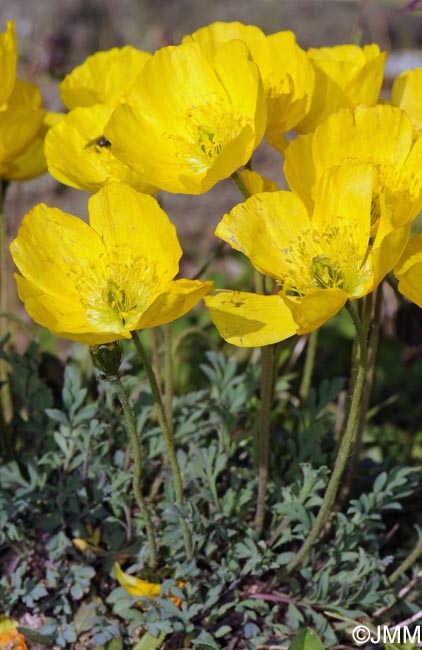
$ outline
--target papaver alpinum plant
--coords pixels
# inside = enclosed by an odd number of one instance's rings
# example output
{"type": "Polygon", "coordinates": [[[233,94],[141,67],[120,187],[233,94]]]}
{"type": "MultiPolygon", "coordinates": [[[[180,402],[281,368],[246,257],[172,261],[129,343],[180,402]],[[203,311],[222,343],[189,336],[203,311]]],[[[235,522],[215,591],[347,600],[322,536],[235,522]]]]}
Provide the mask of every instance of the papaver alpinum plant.
{"type": "Polygon", "coordinates": [[[29,592],[28,565],[0,581],[0,592],[14,621],[24,611],[16,596],[40,618],[33,641],[74,648],[85,633],[94,647],[169,648],[335,648],[348,643],[353,625],[366,620],[371,631],[381,620],[395,626],[408,616],[415,588],[420,597],[420,539],[408,550],[410,523],[396,553],[392,552],[383,512],[412,494],[417,478],[413,467],[390,467],[399,461],[395,444],[390,466],[377,464],[384,443],[367,451],[372,422],[368,420],[372,383],[377,377],[377,353],[384,283],[397,298],[422,306],[422,236],[415,233],[422,204],[422,143],[418,102],[420,70],[402,72],[393,85],[391,102],[379,101],[386,55],[376,44],[347,44],[304,51],[290,30],[266,35],[259,27],[236,22],[206,25],[152,54],[130,46],[94,53],[62,79],[58,89],[68,113],[48,114],[34,85],[16,79],[17,48],[13,22],[0,37],[0,147],[0,173],[3,183],[32,177],[46,164],[55,181],[89,192],[88,221],[41,202],[25,214],[11,248],[18,294],[32,320],[53,335],[90,349],[75,380],[76,356],[67,367],[58,405],[40,400],[47,385],[34,382],[35,361],[16,361],[14,348],[3,339],[2,395],[4,439],[0,451],[7,467],[0,499],[9,514],[36,511],[48,549],[42,552],[14,521],[13,535],[0,537],[11,555],[30,556],[45,591],[29,592]],[[179,272],[183,253],[170,213],[160,208],[160,192],[199,195],[230,181],[240,190],[239,201],[220,216],[210,257],[197,260],[199,269],[179,272]],[[318,360],[344,344],[344,330],[353,341],[346,400],[318,360]],[[281,189],[256,166],[256,148],[275,147],[288,187],[281,189]],[[186,373],[195,378],[190,393],[174,395],[186,373]],[[212,383],[204,389],[200,368],[212,383]],[[92,389],[91,374],[99,378],[99,388],[92,389]],[[35,465],[44,475],[37,484],[35,465]],[[314,376],[324,377],[319,391],[314,376]],[[22,404],[22,386],[30,387],[22,404]]]}

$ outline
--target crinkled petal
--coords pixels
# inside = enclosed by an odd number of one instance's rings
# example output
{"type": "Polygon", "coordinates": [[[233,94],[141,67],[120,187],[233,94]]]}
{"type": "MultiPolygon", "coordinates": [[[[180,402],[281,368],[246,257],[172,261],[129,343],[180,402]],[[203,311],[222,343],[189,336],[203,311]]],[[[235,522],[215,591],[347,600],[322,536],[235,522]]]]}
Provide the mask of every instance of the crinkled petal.
{"type": "Polygon", "coordinates": [[[175,228],[154,197],[139,193],[129,186],[122,183],[110,183],[89,199],[88,205],[90,225],[100,237],[106,249],[121,251],[121,258],[129,260],[135,257],[140,256],[153,263],[160,282],[164,287],[176,275],[179,269],[179,260],[182,253],[175,228]]]}
{"type": "Polygon", "coordinates": [[[245,146],[245,152],[239,152],[242,162],[234,166],[233,171],[248,161],[254,150],[260,143],[265,133],[267,122],[267,104],[258,67],[250,59],[250,52],[245,43],[239,40],[235,40],[224,44],[216,51],[214,59],[214,68],[230,100],[230,104],[247,115],[252,117],[254,129],[254,139],[250,141],[249,148],[245,146]]]}
{"type": "Polygon", "coordinates": [[[79,300],[77,295],[69,296],[64,295],[63,300],[58,294],[53,295],[45,292],[36,285],[25,278],[15,274],[19,296],[25,306],[26,310],[34,321],[45,327],[58,336],[90,345],[98,345],[115,341],[124,338],[130,338],[130,334],[127,330],[119,329],[106,331],[103,327],[97,328],[86,319],[86,309],[79,300]]]}
{"type": "Polygon", "coordinates": [[[181,279],[169,283],[166,289],[158,296],[150,307],[143,314],[134,329],[143,329],[153,327],[174,321],[192,309],[199,301],[202,298],[211,291],[213,283],[209,281],[207,282],[202,282],[198,280],[189,280],[181,279]]]}
{"type": "Polygon", "coordinates": [[[17,80],[6,109],[0,112],[0,177],[3,171],[2,164],[6,165],[29,147],[36,138],[43,124],[45,112],[41,107],[41,97],[39,89],[33,84],[17,80]]]}
{"type": "Polygon", "coordinates": [[[217,227],[215,234],[226,242],[233,248],[246,255],[257,270],[276,279],[280,278],[285,271],[286,261],[285,248],[291,240],[296,238],[297,232],[310,226],[310,219],[301,201],[291,192],[280,191],[263,193],[254,195],[245,202],[234,207],[229,214],[225,215],[217,227]]]}
{"type": "Polygon", "coordinates": [[[396,276],[399,281],[398,288],[401,293],[411,301],[422,308],[422,235],[417,235],[410,240],[405,249],[401,258],[394,271],[396,276]]]}
{"type": "Polygon", "coordinates": [[[353,247],[358,259],[364,259],[367,253],[370,237],[373,169],[370,165],[358,164],[352,162],[329,168],[322,176],[318,185],[315,209],[312,218],[313,225],[322,233],[327,231],[338,221],[340,246],[345,244],[341,241],[347,231],[349,246],[352,241],[353,247]]]}
{"type": "Polygon", "coordinates": [[[103,132],[106,124],[111,116],[113,109],[105,105],[96,105],[90,107],[76,108],[62,118],[49,132],[46,139],[45,148],[49,171],[54,178],[67,185],[88,191],[97,192],[105,183],[115,180],[127,183],[142,192],[153,193],[157,189],[145,182],[142,177],[116,158],[111,151],[110,144],[104,139],[103,132]]]}
{"type": "Polygon", "coordinates": [[[413,127],[419,136],[422,136],[422,68],[418,68],[414,70],[407,70],[401,73],[394,81],[392,89],[392,97],[391,101],[393,105],[401,108],[406,111],[410,118],[413,127]]]}
{"type": "Polygon", "coordinates": [[[271,35],[266,38],[271,57],[271,70],[268,76],[263,76],[264,89],[267,95],[268,109],[267,132],[270,142],[296,126],[309,110],[314,90],[315,74],[311,63],[305,51],[298,46],[295,35],[290,31],[283,31],[271,35]]]}
{"type": "Polygon", "coordinates": [[[243,169],[239,174],[244,182],[248,191],[250,195],[252,195],[264,192],[273,192],[280,191],[276,183],[270,179],[259,174],[258,172],[247,169],[243,169]]]}
{"type": "Polygon", "coordinates": [[[297,130],[302,133],[308,133],[312,131],[327,117],[343,108],[353,108],[361,103],[370,106],[376,104],[382,84],[386,53],[380,53],[379,47],[375,44],[368,45],[362,48],[356,45],[345,45],[307,50],[315,71],[315,90],[309,112],[297,126],[297,130]]]}
{"type": "Polygon", "coordinates": [[[129,98],[129,104],[114,111],[104,133],[112,143],[112,150],[118,158],[134,169],[154,185],[167,191],[197,194],[205,192],[217,182],[228,176],[248,161],[263,132],[265,112],[260,79],[255,64],[250,59],[245,45],[237,40],[223,45],[224,56],[216,54],[215,67],[203,55],[197,43],[188,42],[176,47],[168,47],[158,51],[145,65],[129,98]],[[232,64],[237,62],[235,75],[232,64]]]}
{"type": "Polygon", "coordinates": [[[63,79],[59,86],[61,97],[65,105],[70,109],[98,104],[106,104],[110,106],[115,106],[125,101],[133,86],[145,62],[151,58],[151,54],[128,45],[122,48],[113,48],[107,51],[100,51],[90,56],[63,79]]]}
{"type": "Polygon", "coordinates": [[[297,331],[297,327],[290,310],[278,295],[267,296],[235,291],[219,291],[205,298],[205,303],[210,312],[211,318],[221,335],[227,342],[240,347],[251,347],[269,345],[293,336],[297,331]]]}
{"type": "Polygon", "coordinates": [[[340,289],[332,288],[326,289],[317,289],[303,297],[298,297],[284,296],[285,303],[290,310],[294,319],[297,324],[297,334],[305,334],[314,331],[338,313],[345,304],[349,297],[346,292],[340,289]]]}
{"type": "Polygon", "coordinates": [[[373,290],[394,267],[400,259],[406,246],[409,237],[410,227],[408,224],[400,228],[395,228],[382,238],[379,245],[375,245],[371,252],[371,256],[373,269],[373,290]]]}
{"type": "Polygon", "coordinates": [[[49,207],[44,204],[38,204],[23,219],[17,238],[12,242],[10,248],[13,259],[20,272],[41,291],[61,299],[68,294],[71,301],[79,294],[75,286],[78,275],[77,269],[80,268],[83,274],[84,265],[91,261],[95,264],[95,260],[104,252],[104,247],[98,235],[84,222],[75,216],[64,213],[58,209],[49,207]]]}
{"type": "Polygon", "coordinates": [[[7,102],[14,88],[16,78],[17,52],[15,26],[14,21],[7,21],[6,31],[0,34],[0,77],[1,81],[0,88],[0,110],[4,110],[7,102]]]}
{"type": "Polygon", "coordinates": [[[412,145],[413,133],[410,121],[405,112],[393,107],[385,105],[379,105],[375,107],[358,106],[354,111],[341,111],[329,117],[315,132],[313,144],[313,155],[317,171],[340,163],[346,158],[352,158],[362,162],[399,167],[405,162],[412,145]]]}
{"type": "Polygon", "coordinates": [[[290,187],[298,196],[304,204],[310,214],[314,206],[314,190],[317,180],[316,171],[313,156],[313,142],[314,134],[307,134],[298,137],[287,145],[289,146],[284,149],[285,160],[283,170],[287,181],[290,187]]]}

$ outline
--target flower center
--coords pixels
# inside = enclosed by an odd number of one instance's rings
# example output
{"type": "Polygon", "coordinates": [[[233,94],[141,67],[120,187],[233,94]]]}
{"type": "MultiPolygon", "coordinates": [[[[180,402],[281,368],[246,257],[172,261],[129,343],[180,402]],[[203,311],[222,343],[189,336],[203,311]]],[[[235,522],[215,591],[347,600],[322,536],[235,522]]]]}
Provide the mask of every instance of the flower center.
{"type": "Polygon", "coordinates": [[[343,288],[343,284],[344,280],[343,275],[338,263],[332,262],[330,258],[327,255],[321,254],[312,258],[310,272],[313,277],[312,284],[319,288],[343,288]]]}
{"type": "Polygon", "coordinates": [[[239,135],[248,122],[247,117],[233,107],[225,105],[222,99],[217,97],[213,101],[200,105],[195,105],[188,109],[180,119],[181,127],[179,134],[165,134],[168,139],[173,141],[177,146],[177,156],[181,162],[187,169],[196,173],[200,173],[209,169],[218,157],[225,146],[239,135]]]}
{"type": "Polygon", "coordinates": [[[81,297],[82,302],[86,309],[87,320],[104,330],[118,331],[134,329],[140,317],[153,301],[157,293],[158,277],[155,267],[150,261],[140,256],[131,257],[129,253],[120,246],[115,246],[99,259],[95,264],[91,262],[84,276],[78,279],[77,288],[81,297]]]}
{"type": "Polygon", "coordinates": [[[333,288],[345,290],[350,296],[360,295],[363,287],[370,277],[370,268],[366,261],[358,251],[358,244],[356,240],[356,234],[350,225],[343,222],[339,215],[332,220],[339,225],[334,225],[321,232],[311,228],[304,230],[291,240],[287,247],[283,249],[285,263],[278,282],[283,294],[293,296],[303,296],[317,289],[329,289],[333,288]]]}

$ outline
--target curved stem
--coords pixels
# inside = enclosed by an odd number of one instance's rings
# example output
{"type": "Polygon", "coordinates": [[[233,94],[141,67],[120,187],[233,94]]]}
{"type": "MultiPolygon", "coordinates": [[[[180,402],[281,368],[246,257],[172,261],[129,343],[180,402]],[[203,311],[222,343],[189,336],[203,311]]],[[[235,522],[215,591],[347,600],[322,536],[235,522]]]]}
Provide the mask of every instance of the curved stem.
{"type": "Polygon", "coordinates": [[[303,402],[305,401],[308,395],[311,384],[318,340],[319,330],[311,332],[308,339],[306,354],[301,383],[299,391],[299,395],[303,402]]]}
{"type": "Polygon", "coordinates": [[[192,278],[192,280],[196,280],[201,278],[201,277],[207,270],[214,260],[220,256],[223,251],[225,246],[225,242],[221,241],[215,248],[209,257],[195,274],[192,278]]]}
{"type": "MultiPolygon", "coordinates": [[[[0,178],[0,311],[3,315],[9,308],[8,300],[9,286],[9,253],[7,243],[7,222],[5,212],[5,199],[9,181],[0,178]]],[[[6,436],[9,435],[6,430],[13,417],[13,407],[8,376],[8,365],[6,361],[0,360],[0,400],[2,411],[2,418],[5,425],[6,436]]],[[[4,337],[8,331],[4,319],[0,319],[0,338],[4,337]]],[[[13,448],[12,440],[8,440],[8,444],[13,448]]]]}
{"type": "Polygon", "coordinates": [[[309,534],[305,542],[296,556],[287,566],[287,572],[292,572],[298,568],[307,557],[315,541],[318,537],[330,514],[347,461],[359,423],[361,413],[360,406],[364,391],[367,365],[367,336],[353,307],[349,301],[346,306],[354,324],[359,344],[359,363],[352,393],[350,397],[350,407],[348,411],[348,416],[335,464],[320,509],[309,534]]]}
{"type": "Polygon", "coordinates": [[[184,503],[184,499],[181,475],[175,449],[175,443],[174,438],[167,424],[166,417],[157,384],[155,375],[144,347],[137,332],[131,332],[137,350],[147,373],[157,415],[162,431],[170,464],[172,470],[175,489],[176,504],[179,510],[179,520],[182,530],[184,541],[186,554],[189,560],[192,558],[192,540],[190,531],[183,515],[184,503]]]}
{"type": "MultiPolygon", "coordinates": [[[[255,528],[258,534],[262,533],[264,527],[266,494],[268,479],[270,432],[270,415],[274,392],[275,370],[275,345],[261,347],[260,372],[260,390],[261,398],[258,431],[255,440],[255,446],[258,458],[258,485],[257,504],[255,518],[255,528]]],[[[250,193],[240,174],[236,171],[230,176],[245,199],[250,198],[250,193]]],[[[254,276],[256,293],[264,295],[266,292],[266,277],[255,269],[254,276]]]]}
{"type": "Polygon", "coordinates": [[[274,392],[274,380],[275,362],[274,345],[261,347],[261,374],[260,381],[261,403],[259,416],[258,459],[259,470],[257,503],[255,519],[255,527],[258,534],[262,533],[264,525],[266,496],[268,477],[270,435],[270,415],[274,392]]]}
{"type": "Polygon", "coordinates": [[[246,185],[243,180],[238,171],[235,171],[231,176],[232,179],[238,188],[244,199],[248,199],[251,195],[246,185]]]}
{"type": "Polygon", "coordinates": [[[151,568],[155,568],[157,564],[157,550],[152,521],[143,496],[141,487],[142,483],[142,454],[140,442],[136,430],[135,421],[133,411],[129,403],[127,392],[119,378],[115,376],[109,379],[115,389],[117,395],[122,407],[126,423],[126,427],[129,434],[132,449],[134,458],[134,466],[133,489],[136,500],[144,520],[148,539],[150,554],[150,564],[151,568]]]}
{"type": "Polygon", "coordinates": [[[173,437],[174,429],[173,420],[173,365],[171,324],[166,324],[163,326],[164,332],[164,387],[165,411],[168,428],[171,436],[173,437]]]}
{"type": "Polygon", "coordinates": [[[153,364],[157,380],[157,384],[161,395],[163,394],[163,381],[162,376],[159,349],[159,331],[157,327],[150,328],[151,340],[151,349],[153,364]]]}
{"type": "MultiPolygon", "coordinates": [[[[372,299],[367,306],[367,314],[369,331],[368,342],[368,358],[365,389],[362,401],[360,407],[360,416],[353,449],[348,471],[339,501],[339,508],[347,501],[349,496],[359,461],[363,435],[375,373],[375,367],[377,355],[381,320],[382,294],[382,284],[375,290],[374,305],[372,299]]],[[[372,294],[366,298],[372,297],[372,294]]]]}

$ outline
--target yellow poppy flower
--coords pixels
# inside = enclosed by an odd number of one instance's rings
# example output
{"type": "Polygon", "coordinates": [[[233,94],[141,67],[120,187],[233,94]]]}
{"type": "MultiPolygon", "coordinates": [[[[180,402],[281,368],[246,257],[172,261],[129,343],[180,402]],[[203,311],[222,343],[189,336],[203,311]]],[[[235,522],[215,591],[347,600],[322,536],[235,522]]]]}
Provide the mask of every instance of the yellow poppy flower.
{"type": "Polygon", "coordinates": [[[414,131],[418,137],[422,136],[422,68],[405,71],[395,79],[392,89],[392,104],[406,111],[410,118],[414,131]]]}
{"type": "Polygon", "coordinates": [[[40,91],[34,84],[16,80],[13,91],[8,101],[7,108],[0,112],[0,177],[8,179],[16,158],[25,152],[37,138],[42,128],[46,112],[42,107],[42,99],[40,91]]]}
{"type": "Polygon", "coordinates": [[[294,193],[285,191],[255,195],[226,214],[216,229],[216,235],[247,256],[258,271],[274,278],[279,293],[272,295],[257,295],[249,293],[222,291],[204,298],[212,318],[224,340],[242,347],[268,345],[292,336],[313,331],[338,312],[348,300],[362,297],[372,291],[399,259],[408,237],[408,226],[375,237],[373,243],[371,234],[372,166],[351,163],[329,169],[321,178],[314,210],[310,213],[294,193]]]}
{"type": "Polygon", "coordinates": [[[90,56],[79,66],[66,76],[59,85],[60,94],[63,102],[68,109],[85,106],[92,106],[98,104],[105,104],[113,107],[125,102],[130,91],[145,62],[151,58],[151,54],[128,45],[122,48],[113,48],[107,51],[100,51],[90,56]]]}
{"type": "Polygon", "coordinates": [[[154,193],[158,189],[142,181],[144,180],[126,165],[118,160],[111,152],[110,143],[102,136],[105,126],[113,112],[113,108],[104,104],[99,104],[94,106],[76,108],[62,118],[48,133],[45,142],[45,153],[50,174],[59,181],[66,185],[91,192],[96,192],[106,183],[113,180],[125,182],[141,192],[148,193],[154,193]]]}
{"type": "Polygon", "coordinates": [[[188,311],[209,291],[212,283],[186,280],[172,280],[178,272],[181,251],[175,229],[154,198],[139,193],[123,183],[109,183],[88,201],[90,225],[74,216],[42,204],[35,206],[24,218],[17,237],[11,244],[12,257],[21,275],[15,275],[20,296],[29,314],[34,320],[60,336],[92,345],[96,345],[130,337],[132,330],[147,328],[172,321],[188,311]]]}
{"type": "Polygon", "coordinates": [[[228,177],[248,161],[264,134],[266,123],[266,105],[258,68],[250,59],[246,45],[240,41],[231,41],[218,48],[212,62],[208,61],[196,42],[162,48],[144,65],[129,98],[129,104],[117,107],[105,129],[106,138],[112,142],[112,152],[149,182],[166,191],[193,194],[204,193],[220,180],[228,177]]]}
{"type": "Polygon", "coordinates": [[[379,105],[371,108],[360,106],[353,110],[344,110],[332,115],[324,122],[318,126],[314,133],[300,136],[290,144],[285,153],[284,173],[290,186],[310,211],[314,204],[317,185],[324,170],[334,165],[338,165],[347,160],[372,164],[374,171],[373,226],[378,223],[381,195],[390,214],[391,226],[400,226],[415,218],[422,206],[422,138],[413,143],[413,131],[409,118],[405,112],[400,109],[386,105],[379,105]]]}
{"type": "Polygon", "coordinates": [[[297,44],[295,35],[290,31],[283,31],[267,36],[256,26],[243,24],[239,22],[216,22],[184,37],[183,42],[196,41],[210,61],[218,48],[229,40],[240,39],[246,43],[260,71],[267,102],[267,132],[270,144],[276,144],[278,149],[284,141],[282,135],[294,127],[309,112],[314,86],[314,71],[307,55],[297,44]]]}
{"type": "MultiPolygon", "coordinates": [[[[113,571],[116,578],[119,583],[130,595],[135,596],[152,598],[156,598],[160,596],[161,588],[161,583],[153,583],[136,577],[130,574],[123,572],[118,563],[116,562],[113,567],[113,571]]],[[[181,604],[181,599],[170,595],[170,598],[179,608],[181,604]]],[[[177,584],[179,588],[183,588],[185,583],[180,580],[177,584]]]]}
{"type": "Polygon", "coordinates": [[[422,235],[415,235],[409,242],[405,249],[401,258],[394,271],[395,275],[399,281],[398,290],[412,302],[422,308],[422,235]]]}
{"type": "Polygon", "coordinates": [[[308,50],[308,55],[313,65],[315,74],[315,89],[309,113],[295,128],[301,133],[308,133],[315,130],[318,124],[331,114],[343,108],[353,108],[361,103],[371,107],[377,103],[382,84],[386,53],[381,53],[377,44],[373,44],[362,47],[355,45],[342,45],[318,49],[312,48],[308,50]]]}
{"type": "Polygon", "coordinates": [[[15,27],[14,21],[8,21],[6,31],[0,34],[0,77],[1,81],[0,88],[0,111],[4,110],[7,106],[7,102],[13,90],[16,78],[17,54],[15,27]]]}

